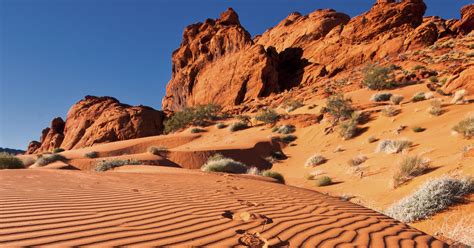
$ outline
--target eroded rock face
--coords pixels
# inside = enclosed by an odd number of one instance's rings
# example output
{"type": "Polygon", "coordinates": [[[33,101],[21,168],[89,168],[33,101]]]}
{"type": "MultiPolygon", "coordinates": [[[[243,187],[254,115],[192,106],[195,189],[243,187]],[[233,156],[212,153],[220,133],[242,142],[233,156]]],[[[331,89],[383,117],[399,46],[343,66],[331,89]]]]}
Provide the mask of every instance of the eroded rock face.
{"type": "Polygon", "coordinates": [[[473,30],[474,26],[474,4],[469,4],[471,5],[464,6],[461,10],[461,18],[459,27],[461,32],[465,34],[467,34],[471,32],[473,30]]]}
{"type": "Polygon", "coordinates": [[[67,115],[66,123],[60,117],[53,120],[50,128],[44,129],[40,141],[42,142],[31,142],[27,153],[39,153],[49,151],[55,148],[60,147],[64,149],[72,149],[90,146],[97,144],[143,137],[162,134],[163,128],[163,113],[146,106],[131,106],[121,103],[113,97],[104,97],[86,96],[84,99],[72,106],[67,115]],[[39,143],[40,147],[36,148],[39,143]]]}
{"type": "Polygon", "coordinates": [[[41,143],[37,141],[31,141],[28,146],[27,151],[26,149],[26,154],[33,154],[41,147],[41,143]]]}

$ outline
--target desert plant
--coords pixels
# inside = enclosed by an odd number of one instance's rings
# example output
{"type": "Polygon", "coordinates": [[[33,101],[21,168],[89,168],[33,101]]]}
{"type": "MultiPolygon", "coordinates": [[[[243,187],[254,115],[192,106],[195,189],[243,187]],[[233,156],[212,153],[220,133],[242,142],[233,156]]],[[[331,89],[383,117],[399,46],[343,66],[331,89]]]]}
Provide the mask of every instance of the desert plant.
{"type": "Polygon", "coordinates": [[[446,176],[434,180],[430,180],[424,184],[412,194],[402,199],[391,206],[387,209],[386,214],[394,218],[403,222],[411,222],[427,218],[445,209],[454,204],[462,201],[464,196],[473,192],[474,192],[474,183],[472,178],[463,178],[459,179],[446,176]]]}
{"type": "Polygon", "coordinates": [[[219,105],[211,104],[201,105],[194,107],[188,107],[183,109],[182,111],[176,112],[169,119],[165,120],[164,125],[165,126],[164,131],[165,133],[169,133],[186,127],[192,125],[196,125],[200,126],[205,124],[209,121],[215,120],[219,118],[219,112],[221,111],[221,107],[219,105]]]}
{"type": "Polygon", "coordinates": [[[474,116],[471,116],[461,121],[456,125],[453,128],[454,131],[461,134],[464,138],[469,139],[471,139],[474,135],[474,116]]]}
{"type": "Polygon", "coordinates": [[[262,174],[258,168],[256,167],[251,167],[247,170],[246,174],[253,175],[260,175],[262,174]]]}
{"type": "Polygon", "coordinates": [[[363,80],[363,84],[368,88],[374,90],[380,90],[392,88],[396,85],[395,84],[391,75],[390,74],[390,69],[388,68],[375,65],[370,65],[363,69],[364,76],[363,80]]]}
{"type": "Polygon", "coordinates": [[[89,152],[88,152],[84,154],[85,157],[93,159],[91,158],[97,158],[99,154],[97,153],[99,152],[93,151],[89,152]]]}
{"type": "Polygon", "coordinates": [[[249,126],[251,125],[251,117],[247,115],[238,115],[234,117],[236,118],[236,119],[243,123],[244,123],[249,126]]]}
{"type": "Polygon", "coordinates": [[[103,172],[108,170],[126,165],[139,165],[143,164],[139,161],[131,159],[125,160],[118,159],[114,159],[112,160],[105,160],[98,162],[95,168],[95,171],[99,172],[103,172]]]}
{"type": "Polygon", "coordinates": [[[417,102],[426,100],[426,97],[424,92],[419,92],[417,93],[413,96],[411,100],[414,102],[417,102]]]}
{"type": "Polygon", "coordinates": [[[282,142],[286,143],[287,144],[288,144],[296,140],[297,138],[297,136],[290,134],[286,135],[285,135],[280,138],[282,142]]]}
{"type": "Polygon", "coordinates": [[[441,235],[450,239],[456,242],[451,246],[458,247],[464,247],[465,244],[468,247],[474,247],[474,214],[467,212],[462,211],[459,215],[463,217],[457,221],[453,223],[452,218],[455,213],[450,214],[444,217],[444,221],[442,223],[440,227],[436,228],[441,235]]]}
{"type": "Polygon", "coordinates": [[[414,72],[415,71],[422,70],[426,69],[426,67],[421,65],[417,65],[413,67],[414,72]]]}
{"type": "Polygon", "coordinates": [[[287,159],[287,156],[281,152],[279,151],[275,151],[277,152],[273,152],[271,153],[271,157],[272,157],[277,160],[282,160],[287,159]]]}
{"type": "Polygon", "coordinates": [[[169,152],[168,148],[163,146],[155,147],[157,146],[153,146],[148,148],[148,152],[155,155],[161,155],[161,156],[169,152]]]}
{"type": "Polygon", "coordinates": [[[207,162],[212,161],[216,161],[221,160],[225,158],[226,158],[223,154],[219,153],[216,153],[212,155],[213,156],[208,157],[207,162]]]}
{"type": "Polygon", "coordinates": [[[52,152],[55,153],[59,153],[65,151],[63,148],[54,148],[52,152]]]}
{"type": "Polygon", "coordinates": [[[283,134],[289,134],[295,132],[295,126],[293,125],[281,125],[283,126],[276,127],[271,130],[274,132],[275,132],[283,134]]]}
{"type": "Polygon", "coordinates": [[[403,101],[404,97],[401,95],[393,95],[390,97],[390,101],[393,103],[391,104],[398,105],[403,101]]]}
{"type": "Polygon", "coordinates": [[[392,117],[398,114],[398,110],[392,106],[384,106],[382,110],[381,111],[382,115],[386,116],[387,117],[392,117]]]}
{"type": "Polygon", "coordinates": [[[412,145],[411,141],[404,139],[400,139],[402,140],[384,140],[380,141],[375,151],[376,153],[384,152],[388,154],[398,153],[408,148],[412,145]]]}
{"type": "Polygon", "coordinates": [[[189,131],[192,133],[200,133],[205,132],[205,130],[200,128],[193,128],[189,131]]]}
{"type": "Polygon", "coordinates": [[[367,143],[373,143],[379,140],[375,137],[373,136],[369,136],[371,137],[368,137],[367,141],[369,142],[367,143]]]}
{"type": "Polygon", "coordinates": [[[248,168],[246,165],[240,162],[234,160],[230,158],[225,158],[217,159],[216,158],[208,160],[201,168],[202,171],[211,172],[220,172],[236,174],[243,174],[247,172],[248,168]]]}
{"type": "Polygon", "coordinates": [[[232,123],[229,127],[229,130],[232,132],[234,132],[246,129],[248,128],[248,125],[243,122],[234,122],[236,123],[232,123]]]}
{"type": "Polygon", "coordinates": [[[272,124],[278,121],[279,117],[279,114],[275,111],[272,109],[268,108],[258,113],[255,117],[256,121],[260,121],[266,124],[272,124]]]}
{"type": "Polygon", "coordinates": [[[347,98],[344,98],[343,94],[338,94],[332,96],[328,98],[326,104],[325,111],[333,117],[335,121],[335,123],[337,123],[341,120],[345,120],[351,118],[351,117],[354,112],[351,99],[347,98]]]}
{"type": "Polygon", "coordinates": [[[20,159],[15,156],[5,152],[1,152],[0,155],[0,169],[20,169],[25,168],[24,164],[23,163],[20,159]]]}
{"type": "Polygon", "coordinates": [[[463,89],[461,90],[459,90],[455,92],[453,98],[451,102],[453,104],[459,104],[464,102],[464,99],[467,94],[467,91],[463,89]]]}
{"type": "Polygon", "coordinates": [[[42,156],[37,159],[36,164],[39,166],[45,166],[51,163],[58,161],[65,160],[65,157],[59,154],[43,154],[42,156]]]}
{"type": "Polygon", "coordinates": [[[414,126],[413,128],[412,126],[412,131],[418,133],[418,132],[422,132],[426,130],[425,128],[418,126],[414,126]]]}
{"type": "Polygon", "coordinates": [[[365,162],[368,158],[366,156],[362,155],[357,155],[359,156],[354,157],[348,161],[348,165],[353,166],[357,166],[365,162]]]}
{"type": "Polygon", "coordinates": [[[428,168],[431,161],[429,159],[423,158],[419,156],[405,156],[399,164],[397,169],[393,176],[393,184],[395,188],[402,184],[410,180],[415,177],[424,173],[428,168]]]}
{"type": "Polygon", "coordinates": [[[438,116],[442,114],[443,112],[442,108],[442,104],[440,100],[438,99],[433,99],[430,103],[431,105],[428,110],[429,113],[434,116],[438,116]]]}
{"type": "Polygon", "coordinates": [[[324,163],[328,160],[323,156],[319,154],[315,154],[306,161],[305,166],[306,167],[312,167],[323,164],[324,163]]]}
{"type": "Polygon", "coordinates": [[[333,183],[331,178],[327,176],[323,176],[319,178],[318,178],[315,183],[318,187],[331,185],[333,183]]]}
{"type": "Polygon", "coordinates": [[[344,121],[339,124],[339,135],[345,140],[352,138],[356,135],[358,129],[357,128],[357,121],[354,119],[350,119],[344,121]]]}
{"type": "Polygon", "coordinates": [[[371,101],[376,102],[380,102],[389,101],[392,96],[393,96],[392,93],[384,92],[382,93],[377,93],[372,95],[370,99],[371,101]]]}
{"type": "Polygon", "coordinates": [[[434,76],[430,76],[432,77],[429,77],[430,82],[437,83],[439,81],[438,78],[439,77],[434,76]]]}
{"type": "Polygon", "coordinates": [[[225,128],[228,126],[226,124],[222,123],[218,123],[217,125],[216,123],[216,128],[221,129],[225,128]]]}
{"type": "Polygon", "coordinates": [[[285,180],[283,175],[280,173],[275,171],[267,170],[262,172],[262,175],[266,177],[270,177],[275,179],[280,183],[285,184],[285,180]]]}
{"type": "Polygon", "coordinates": [[[300,101],[298,100],[289,99],[284,101],[281,107],[285,109],[288,113],[293,111],[305,105],[300,101]]]}

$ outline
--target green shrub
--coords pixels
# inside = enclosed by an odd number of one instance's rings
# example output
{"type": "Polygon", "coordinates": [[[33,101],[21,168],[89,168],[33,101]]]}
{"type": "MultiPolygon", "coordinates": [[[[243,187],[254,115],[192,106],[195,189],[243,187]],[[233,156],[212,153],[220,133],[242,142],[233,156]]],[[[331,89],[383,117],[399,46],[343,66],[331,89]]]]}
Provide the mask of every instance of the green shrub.
{"type": "Polygon", "coordinates": [[[272,109],[267,109],[258,113],[255,117],[256,121],[260,121],[266,124],[272,124],[278,121],[279,117],[279,114],[272,109]]]}
{"type": "Polygon", "coordinates": [[[325,111],[329,114],[334,118],[336,123],[337,123],[341,120],[345,120],[351,118],[354,111],[351,99],[346,98],[345,99],[343,95],[339,94],[338,94],[332,96],[327,99],[325,111]]]}
{"type": "Polygon", "coordinates": [[[394,187],[397,187],[402,184],[408,181],[417,176],[423,174],[427,170],[430,163],[430,159],[425,159],[419,156],[408,156],[403,158],[399,164],[398,169],[395,173],[393,177],[394,187]]]}
{"type": "Polygon", "coordinates": [[[59,153],[65,151],[63,148],[54,148],[53,151],[53,153],[59,153]]]}
{"type": "Polygon", "coordinates": [[[169,133],[186,127],[191,125],[195,125],[199,126],[204,125],[209,121],[215,120],[219,118],[219,112],[221,111],[221,107],[219,105],[211,104],[203,105],[193,107],[186,107],[181,111],[175,112],[173,116],[168,119],[164,121],[164,132],[169,133]]]}
{"type": "Polygon", "coordinates": [[[36,164],[39,166],[45,166],[49,164],[54,162],[59,161],[65,160],[65,157],[59,154],[43,154],[42,156],[37,159],[36,164]]]}
{"type": "Polygon", "coordinates": [[[296,130],[294,125],[281,125],[283,126],[275,127],[272,129],[272,132],[276,132],[282,134],[289,134],[295,132],[295,130],[296,130]]]}
{"type": "Polygon", "coordinates": [[[320,165],[326,162],[328,160],[325,157],[319,154],[315,154],[317,155],[314,155],[307,160],[305,164],[305,167],[313,167],[319,165],[320,165]]]}
{"type": "Polygon", "coordinates": [[[305,105],[300,101],[299,100],[287,99],[289,100],[285,100],[282,105],[282,109],[283,107],[288,113],[293,111],[305,105]]]}
{"type": "Polygon", "coordinates": [[[425,128],[418,126],[414,126],[416,127],[412,127],[412,131],[418,133],[418,132],[422,132],[426,130],[425,128]]]}
{"type": "Polygon", "coordinates": [[[363,84],[368,88],[372,90],[380,90],[394,88],[395,84],[391,75],[390,74],[390,69],[388,68],[383,67],[374,65],[370,65],[363,69],[364,76],[363,80],[363,84]]]}
{"type": "Polygon", "coordinates": [[[426,67],[421,65],[417,65],[413,67],[414,72],[415,71],[422,70],[426,69],[426,67]]]}
{"type": "Polygon", "coordinates": [[[229,127],[229,130],[232,132],[234,132],[246,129],[248,128],[248,125],[242,122],[234,122],[236,123],[232,123],[229,127]]]}
{"type": "Polygon", "coordinates": [[[220,172],[236,174],[243,174],[247,172],[248,168],[245,164],[242,163],[229,158],[222,157],[221,159],[215,158],[209,159],[201,168],[202,171],[211,172],[220,172]]]}
{"type": "Polygon", "coordinates": [[[377,93],[372,95],[370,99],[371,101],[376,102],[380,102],[389,101],[393,95],[392,94],[392,93],[385,92],[383,93],[377,93]]]}
{"type": "Polygon", "coordinates": [[[404,97],[400,95],[393,95],[390,97],[390,101],[393,103],[391,104],[398,105],[403,101],[404,97]]]}
{"type": "Polygon", "coordinates": [[[437,77],[436,76],[432,76],[429,78],[430,82],[437,83],[439,81],[437,77]]]}
{"type": "Polygon", "coordinates": [[[470,178],[466,178],[458,179],[445,176],[434,180],[430,180],[424,184],[416,191],[412,194],[402,199],[387,209],[386,214],[391,217],[404,222],[411,222],[428,218],[456,203],[462,202],[464,196],[474,192],[474,181],[470,178]]]}
{"type": "Polygon", "coordinates": [[[281,137],[281,141],[282,141],[287,144],[288,144],[296,140],[297,138],[297,136],[290,134],[286,135],[285,135],[281,137]]]}
{"type": "Polygon", "coordinates": [[[0,152],[0,169],[20,169],[25,168],[23,163],[20,159],[15,156],[5,152],[0,152]]]}
{"type": "Polygon", "coordinates": [[[323,176],[319,178],[315,181],[316,186],[318,186],[318,187],[331,185],[333,183],[331,178],[327,176],[323,176]]]}
{"type": "Polygon", "coordinates": [[[200,133],[205,132],[205,130],[200,128],[193,128],[189,131],[192,133],[200,133]]]}
{"type": "Polygon", "coordinates": [[[130,159],[128,160],[113,159],[115,160],[105,160],[98,163],[95,168],[95,171],[99,172],[103,172],[114,168],[119,167],[126,165],[139,165],[143,164],[139,161],[130,159]]]}
{"type": "Polygon", "coordinates": [[[474,116],[471,116],[463,120],[453,127],[453,130],[463,135],[463,137],[467,139],[471,139],[474,135],[474,116]]]}
{"type": "Polygon", "coordinates": [[[93,151],[86,153],[84,156],[88,158],[97,158],[99,154],[97,153],[99,152],[93,151]]]}
{"type": "Polygon", "coordinates": [[[400,139],[402,140],[384,140],[380,141],[376,149],[376,153],[384,152],[388,154],[398,153],[408,148],[412,145],[411,141],[404,139],[400,139]]]}
{"type": "Polygon", "coordinates": [[[216,128],[221,129],[225,128],[228,126],[226,124],[222,123],[218,123],[217,125],[216,123],[216,128]]]}
{"type": "Polygon", "coordinates": [[[262,175],[266,177],[270,177],[275,179],[280,183],[285,184],[285,180],[282,174],[278,172],[274,171],[267,170],[262,172],[262,175]]]}
{"type": "Polygon", "coordinates": [[[152,146],[153,147],[149,147],[148,150],[149,153],[160,156],[167,155],[165,154],[169,153],[169,151],[167,147],[162,146],[158,147],[152,146]]]}
{"type": "Polygon", "coordinates": [[[419,92],[417,93],[413,96],[411,100],[414,102],[417,102],[426,100],[426,97],[424,92],[419,92]]]}

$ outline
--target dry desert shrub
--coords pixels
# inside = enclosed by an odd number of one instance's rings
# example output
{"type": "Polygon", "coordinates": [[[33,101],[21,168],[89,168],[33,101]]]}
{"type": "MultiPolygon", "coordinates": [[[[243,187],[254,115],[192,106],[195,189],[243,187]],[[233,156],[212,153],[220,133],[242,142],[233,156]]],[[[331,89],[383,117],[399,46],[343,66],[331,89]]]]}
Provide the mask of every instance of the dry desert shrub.
{"type": "Polygon", "coordinates": [[[377,93],[372,95],[370,99],[371,101],[376,102],[380,102],[389,101],[391,99],[392,95],[393,94],[388,92],[385,92],[381,93],[377,93]]]}
{"type": "Polygon", "coordinates": [[[269,177],[276,179],[279,183],[285,184],[285,180],[283,175],[280,173],[275,171],[267,170],[262,172],[262,176],[269,177]]]}
{"type": "Polygon", "coordinates": [[[44,154],[38,158],[36,162],[37,165],[41,167],[57,161],[60,161],[65,160],[65,157],[59,154],[44,154]]]}
{"type": "Polygon", "coordinates": [[[222,155],[218,155],[210,158],[208,160],[201,168],[202,171],[211,172],[220,172],[236,174],[245,174],[249,168],[244,164],[240,162],[234,160],[230,158],[223,157],[222,155]]]}
{"type": "Polygon", "coordinates": [[[175,112],[173,116],[168,119],[164,121],[164,132],[167,133],[173,132],[191,125],[199,125],[197,126],[205,125],[207,122],[215,120],[219,118],[219,114],[221,110],[221,106],[214,104],[209,104],[205,105],[202,105],[194,107],[189,107],[185,108],[181,111],[175,112]]]}
{"type": "Polygon", "coordinates": [[[157,146],[153,146],[148,148],[148,152],[155,155],[163,155],[169,152],[168,148],[163,146],[155,147],[157,146]]]}
{"type": "Polygon", "coordinates": [[[319,165],[320,165],[326,162],[328,160],[325,157],[319,154],[315,154],[317,155],[314,155],[307,160],[305,164],[305,167],[313,167],[319,165]]]}
{"type": "Polygon", "coordinates": [[[286,143],[287,144],[288,144],[296,140],[297,138],[297,136],[290,134],[286,135],[285,135],[280,138],[282,142],[286,143]]]}
{"type": "Polygon", "coordinates": [[[408,148],[412,145],[412,142],[406,139],[401,139],[399,140],[384,140],[380,141],[375,151],[376,152],[378,153],[383,152],[390,154],[399,153],[408,148]]]}
{"type": "Polygon", "coordinates": [[[464,200],[464,196],[474,192],[474,182],[472,178],[462,178],[460,179],[447,176],[443,176],[443,177],[433,180],[428,181],[412,194],[402,199],[391,206],[387,209],[386,214],[391,217],[403,222],[410,222],[425,219],[443,210],[456,203],[462,202],[464,200]]]}
{"type": "Polygon", "coordinates": [[[228,126],[226,124],[222,123],[217,123],[216,126],[216,128],[221,129],[225,128],[228,126]]]}
{"type": "Polygon", "coordinates": [[[232,123],[229,127],[229,130],[232,132],[234,132],[246,129],[248,128],[248,125],[243,122],[234,122],[236,123],[232,123]]]}
{"type": "Polygon", "coordinates": [[[348,165],[353,166],[358,166],[365,162],[368,158],[366,156],[362,155],[357,155],[359,156],[354,157],[348,161],[348,165]]]}
{"type": "Polygon", "coordinates": [[[247,170],[246,174],[253,175],[261,175],[261,171],[256,167],[251,167],[247,170]]]}
{"type": "Polygon", "coordinates": [[[364,74],[363,83],[366,87],[372,90],[380,90],[393,88],[395,85],[392,75],[389,73],[391,72],[390,68],[383,67],[375,65],[370,65],[365,68],[364,67],[363,74],[364,74]]]}
{"type": "Polygon", "coordinates": [[[93,159],[91,158],[97,158],[99,154],[97,153],[99,152],[93,151],[89,152],[86,152],[88,153],[84,154],[85,157],[93,159]]]}
{"type": "Polygon", "coordinates": [[[23,163],[20,159],[15,156],[5,152],[1,152],[0,155],[0,169],[20,169],[25,168],[23,163]]]}
{"type": "Polygon", "coordinates": [[[454,131],[461,134],[464,138],[469,139],[471,139],[474,135],[474,115],[472,116],[470,116],[463,120],[453,127],[453,131],[454,131]]]}
{"type": "Polygon", "coordinates": [[[274,132],[275,132],[283,134],[288,134],[292,133],[296,131],[296,129],[294,125],[281,125],[283,126],[275,127],[271,130],[274,132]]]}
{"type": "Polygon", "coordinates": [[[393,103],[391,104],[398,105],[403,101],[404,97],[400,95],[392,95],[390,99],[390,101],[393,103]]]}
{"type": "Polygon", "coordinates": [[[287,99],[289,100],[285,100],[281,106],[284,110],[285,109],[288,113],[293,111],[305,105],[300,101],[298,100],[287,99]]]}
{"type": "Polygon", "coordinates": [[[460,104],[464,103],[464,98],[467,94],[467,91],[463,89],[461,90],[456,91],[451,102],[453,104],[460,104]]]}
{"type": "Polygon", "coordinates": [[[266,124],[273,124],[278,121],[279,117],[280,117],[278,113],[274,110],[269,108],[267,109],[262,111],[258,113],[255,117],[256,120],[262,122],[266,124]]]}
{"type": "Polygon", "coordinates": [[[392,106],[384,106],[384,107],[381,111],[382,114],[387,117],[392,117],[398,114],[399,111],[395,108],[392,106]]]}
{"type": "Polygon", "coordinates": [[[52,152],[55,153],[59,153],[65,151],[65,149],[61,148],[54,148],[52,152]]]}
{"type": "Polygon", "coordinates": [[[428,112],[433,116],[440,116],[443,112],[441,100],[437,99],[433,99],[430,103],[431,106],[429,107],[428,112]]]}
{"type": "Polygon", "coordinates": [[[417,176],[422,174],[429,168],[430,160],[419,156],[408,156],[403,158],[399,164],[397,169],[393,177],[393,186],[396,187],[408,181],[417,176]]]}
{"type": "Polygon", "coordinates": [[[317,185],[318,187],[331,185],[333,183],[331,178],[327,176],[323,176],[315,180],[316,187],[317,185]]]}
{"type": "Polygon", "coordinates": [[[462,216],[458,221],[454,222],[450,220],[454,214],[451,214],[445,217],[443,222],[438,229],[438,233],[445,237],[457,242],[460,247],[464,247],[461,245],[466,245],[469,247],[474,247],[474,213],[463,212],[459,215],[462,216]]]}
{"type": "Polygon", "coordinates": [[[114,159],[112,160],[105,160],[98,163],[95,168],[95,171],[99,172],[103,172],[108,170],[126,165],[139,165],[143,164],[139,161],[131,159],[126,160],[114,159]]]}

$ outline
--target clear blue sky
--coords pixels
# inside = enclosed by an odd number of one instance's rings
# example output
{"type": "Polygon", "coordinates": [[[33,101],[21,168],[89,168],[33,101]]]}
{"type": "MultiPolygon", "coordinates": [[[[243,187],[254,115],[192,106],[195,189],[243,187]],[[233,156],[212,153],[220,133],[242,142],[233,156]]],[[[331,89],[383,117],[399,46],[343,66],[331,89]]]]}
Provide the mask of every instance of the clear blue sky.
{"type": "MultiPolygon", "coordinates": [[[[42,128],[49,126],[51,119],[57,116],[65,117],[70,106],[86,95],[109,95],[117,98],[122,102],[134,105],[142,104],[160,109],[167,81],[171,78],[171,52],[180,45],[183,28],[189,24],[216,17],[230,6],[238,12],[242,24],[253,35],[259,34],[276,24],[290,13],[296,11],[306,14],[320,8],[332,8],[352,16],[357,15],[369,9],[375,0],[333,0],[329,1],[313,0],[172,0],[0,0],[0,147],[20,148],[25,149],[29,141],[38,139],[42,128]]],[[[427,15],[437,15],[447,18],[459,18],[460,7],[470,3],[470,0],[425,0],[428,6],[427,15]]]]}

